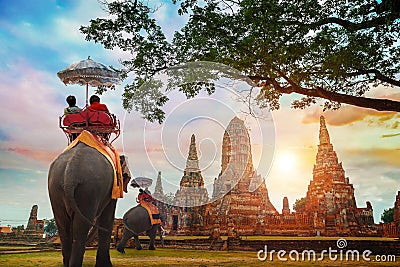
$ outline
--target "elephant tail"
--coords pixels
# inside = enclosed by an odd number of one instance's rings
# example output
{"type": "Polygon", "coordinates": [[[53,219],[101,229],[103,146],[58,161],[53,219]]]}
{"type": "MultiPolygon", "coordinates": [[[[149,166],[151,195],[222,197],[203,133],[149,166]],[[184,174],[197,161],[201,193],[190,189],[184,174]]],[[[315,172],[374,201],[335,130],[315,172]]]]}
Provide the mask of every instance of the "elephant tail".
{"type": "MultiPolygon", "coordinates": [[[[76,202],[75,197],[75,189],[79,186],[71,181],[73,179],[64,179],[64,191],[67,204],[72,211],[80,217],[88,224],[103,231],[109,232],[109,230],[96,224],[85,216],[79,208],[76,202]]],[[[65,175],[66,178],[69,175],[65,175]]],[[[68,168],[65,169],[68,170],[68,168]]]]}
{"type": "Polygon", "coordinates": [[[139,235],[139,233],[137,233],[130,228],[127,223],[127,218],[123,218],[123,222],[124,226],[127,230],[131,232],[135,235],[139,235]]]}

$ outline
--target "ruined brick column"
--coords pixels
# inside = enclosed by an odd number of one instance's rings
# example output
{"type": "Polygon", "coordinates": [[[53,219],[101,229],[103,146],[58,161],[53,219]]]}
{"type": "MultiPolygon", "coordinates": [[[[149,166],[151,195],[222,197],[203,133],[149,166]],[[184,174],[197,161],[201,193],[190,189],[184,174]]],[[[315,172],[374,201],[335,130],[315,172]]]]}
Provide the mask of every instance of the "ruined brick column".
{"type": "Polygon", "coordinates": [[[36,205],[34,205],[31,210],[30,215],[28,221],[27,227],[24,233],[27,237],[40,237],[43,235],[44,231],[44,224],[43,220],[38,220],[37,218],[38,210],[38,206],[36,205]]]}
{"type": "Polygon", "coordinates": [[[396,200],[394,204],[394,223],[396,224],[398,232],[397,234],[399,234],[396,236],[400,237],[400,191],[398,191],[398,193],[396,197],[396,200]]]}
{"type": "Polygon", "coordinates": [[[288,199],[286,196],[283,199],[283,203],[282,214],[285,215],[290,215],[290,211],[288,199]]]}

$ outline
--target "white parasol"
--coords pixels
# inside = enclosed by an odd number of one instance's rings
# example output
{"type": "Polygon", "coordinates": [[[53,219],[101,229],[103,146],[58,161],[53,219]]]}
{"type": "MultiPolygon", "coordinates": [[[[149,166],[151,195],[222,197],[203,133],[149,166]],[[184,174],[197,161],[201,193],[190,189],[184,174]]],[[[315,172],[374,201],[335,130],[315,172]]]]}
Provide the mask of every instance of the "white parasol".
{"type": "Polygon", "coordinates": [[[75,63],[62,70],[56,74],[65,85],[69,84],[73,84],[86,85],[86,107],[88,104],[88,84],[94,87],[101,86],[105,86],[110,87],[115,84],[118,84],[120,80],[118,75],[115,71],[104,65],[100,63],[93,61],[89,55],[88,59],[75,63]]]}
{"type": "Polygon", "coordinates": [[[133,187],[135,183],[141,187],[142,188],[150,187],[152,183],[152,179],[151,178],[143,177],[138,177],[134,178],[131,182],[131,184],[133,187]]]}

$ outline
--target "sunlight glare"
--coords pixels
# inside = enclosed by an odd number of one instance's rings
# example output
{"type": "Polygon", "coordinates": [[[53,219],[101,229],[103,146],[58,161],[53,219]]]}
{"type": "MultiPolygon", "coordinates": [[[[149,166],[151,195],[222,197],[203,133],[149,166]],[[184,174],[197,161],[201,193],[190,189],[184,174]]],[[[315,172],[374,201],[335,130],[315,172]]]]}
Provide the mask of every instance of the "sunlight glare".
{"type": "Polygon", "coordinates": [[[293,171],[295,169],[296,165],[296,157],[293,153],[283,152],[284,153],[280,153],[277,158],[277,167],[278,167],[280,171],[289,172],[293,171]]]}

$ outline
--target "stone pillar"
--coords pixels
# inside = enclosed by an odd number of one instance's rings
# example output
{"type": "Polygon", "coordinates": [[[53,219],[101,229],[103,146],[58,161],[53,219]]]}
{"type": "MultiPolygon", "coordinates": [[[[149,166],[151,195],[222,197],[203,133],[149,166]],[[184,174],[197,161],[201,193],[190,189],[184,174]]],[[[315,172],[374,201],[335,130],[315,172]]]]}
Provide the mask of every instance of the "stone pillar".
{"type": "Polygon", "coordinates": [[[394,222],[397,227],[397,236],[400,237],[400,191],[398,191],[398,193],[396,197],[396,200],[394,204],[394,222]]]}
{"type": "Polygon", "coordinates": [[[283,199],[283,203],[282,214],[285,215],[289,215],[290,213],[290,211],[288,199],[286,196],[283,199]]]}
{"type": "Polygon", "coordinates": [[[396,223],[400,223],[400,191],[398,191],[398,193],[396,197],[396,200],[394,204],[394,222],[396,223]]]}
{"type": "Polygon", "coordinates": [[[26,234],[28,234],[33,231],[35,230],[36,220],[37,222],[37,216],[38,206],[36,205],[34,205],[31,210],[27,225],[26,232],[26,234]]]}
{"type": "Polygon", "coordinates": [[[37,218],[38,209],[38,205],[34,205],[31,210],[30,215],[28,221],[27,227],[25,231],[25,235],[31,237],[35,237],[43,235],[43,221],[40,221],[40,224],[37,218]]]}

